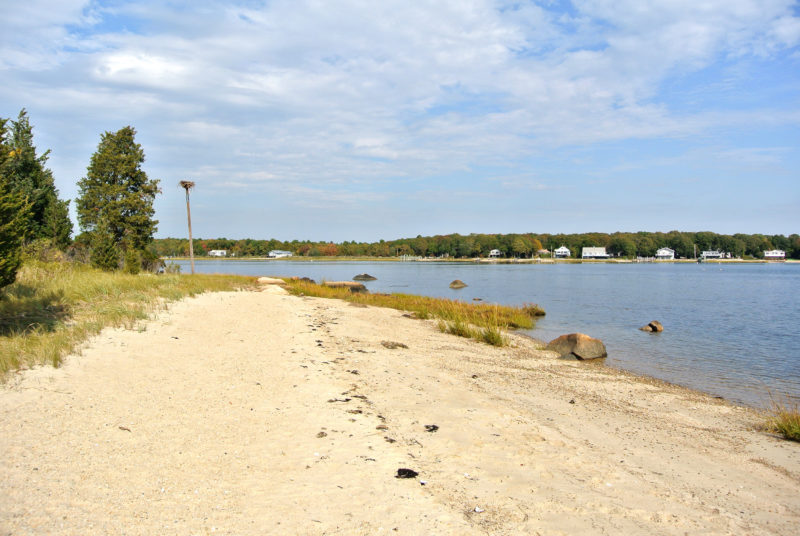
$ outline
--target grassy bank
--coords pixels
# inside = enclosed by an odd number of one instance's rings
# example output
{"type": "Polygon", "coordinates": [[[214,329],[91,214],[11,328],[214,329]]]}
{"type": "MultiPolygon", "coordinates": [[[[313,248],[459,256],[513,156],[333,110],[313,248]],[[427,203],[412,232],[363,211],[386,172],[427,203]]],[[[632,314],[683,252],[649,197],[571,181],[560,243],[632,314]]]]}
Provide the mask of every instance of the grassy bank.
{"type": "Polygon", "coordinates": [[[439,328],[445,332],[482,341],[497,346],[504,346],[507,341],[502,332],[509,329],[530,329],[534,326],[536,317],[545,315],[544,310],[533,304],[517,307],[483,304],[475,304],[447,299],[405,294],[389,294],[353,293],[345,288],[333,288],[301,280],[286,279],[289,292],[295,295],[304,295],[345,300],[350,302],[389,308],[412,312],[419,319],[439,319],[439,328]]]}
{"type": "Polygon", "coordinates": [[[108,326],[125,326],[131,328],[167,303],[207,291],[231,290],[254,285],[254,278],[241,276],[153,274],[134,275],[104,272],[77,263],[49,263],[29,262],[22,267],[14,284],[0,290],[0,379],[10,371],[42,364],[60,365],[62,358],[91,336],[108,326]]]}

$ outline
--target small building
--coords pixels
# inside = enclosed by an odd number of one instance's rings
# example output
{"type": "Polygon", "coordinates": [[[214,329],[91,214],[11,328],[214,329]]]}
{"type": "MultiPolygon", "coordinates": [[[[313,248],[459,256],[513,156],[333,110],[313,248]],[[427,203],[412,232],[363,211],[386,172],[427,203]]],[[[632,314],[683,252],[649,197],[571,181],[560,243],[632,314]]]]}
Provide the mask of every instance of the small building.
{"type": "Polygon", "coordinates": [[[609,254],[606,251],[605,247],[583,247],[582,250],[582,259],[605,259],[609,258],[609,254]]]}
{"type": "Polygon", "coordinates": [[[277,258],[292,257],[293,253],[289,251],[281,250],[271,250],[268,254],[269,259],[270,258],[277,258]]]}
{"type": "Polygon", "coordinates": [[[657,250],[655,257],[658,260],[675,260],[675,252],[673,249],[666,247],[662,247],[657,250]]]}
{"type": "Polygon", "coordinates": [[[546,249],[542,248],[537,250],[536,254],[540,256],[545,255],[549,255],[550,253],[550,251],[546,249]]]}
{"type": "Polygon", "coordinates": [[[764,251],[764,260],[785,260],[785,251],[781,250],[770,250],[768,251],[764,251]]]}
{"type": "Polygon", "coordinates": [[[726,254],[717,250],[708,250],[706,251],[702,251],[701,256],[702,260],[715,259],[724,259],[726,254]]]}
{"type": "Polygon", "coordinates": [[[493,249],[490,251],[488,256],[491,258],[495,258],[500,257],[502,256],[502,252],[498,249],[493,249]]]}
{"type": "Polygon", "coordinates": [[[227,255],[227,250],[211,250],[208,252],[208,256],[215,257],[226,257],[227,255]]]}
{"type": "Polygon", "coordinates": [[[562,246],[556,249],[555,249],[553,254],[555,258],[569,258],[571,255],[571,251],[566,247],[562,245],[562,246]]]}

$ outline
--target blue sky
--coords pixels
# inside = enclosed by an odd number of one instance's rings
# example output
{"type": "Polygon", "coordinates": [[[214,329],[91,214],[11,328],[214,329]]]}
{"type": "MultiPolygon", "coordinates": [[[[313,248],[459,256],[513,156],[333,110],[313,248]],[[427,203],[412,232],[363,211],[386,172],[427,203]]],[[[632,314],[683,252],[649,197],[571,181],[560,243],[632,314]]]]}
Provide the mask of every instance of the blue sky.
{"type": "Polygon", "coordinates": [[[72,199],[102,133],[132,124],[148,158],[143,168],[164,190],[157,200],[158,237],[185,236],[185,204],[179,180],[195,180],[192,202],[194,234],[203,237],[334,240],[371,240],[451,233],[667,231],[672,230],[787,234],[800,232],[800,4],[783,0],[621,0],[527,1],[477,0],[396,2],[202,1],[191,2],[33,0],[4,9],[0,29],[0,117],[14,117],[25,106],[34,124],[37,147],[52,150],[49,163],[63,197],[72,199]]]}

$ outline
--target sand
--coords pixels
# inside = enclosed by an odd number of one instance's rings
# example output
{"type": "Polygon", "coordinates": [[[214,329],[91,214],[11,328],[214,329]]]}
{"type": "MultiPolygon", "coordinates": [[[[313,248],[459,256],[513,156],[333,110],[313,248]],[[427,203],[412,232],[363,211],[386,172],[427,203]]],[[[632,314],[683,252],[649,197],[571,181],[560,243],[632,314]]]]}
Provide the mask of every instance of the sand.
{"type": "Polygon", "coordinates": [[[518,336],[511,347],[497,348],[439,333],[432,322],[409,318],[399,311],[349,305],[338,301],[290,296],[275,285],[258,292],[214,293],[179,302],[135,330],[107,329],[58,369],[45,367],[15,374],[0,391],[0,534],[333,534],[797,534],[800,526],[800,446],[754,429],[760,418],[754,412],[696,392],[589,363],[560,360],[518,336]],[[399,467],[418,471],[417,478],[395,479],[399,467]]]}

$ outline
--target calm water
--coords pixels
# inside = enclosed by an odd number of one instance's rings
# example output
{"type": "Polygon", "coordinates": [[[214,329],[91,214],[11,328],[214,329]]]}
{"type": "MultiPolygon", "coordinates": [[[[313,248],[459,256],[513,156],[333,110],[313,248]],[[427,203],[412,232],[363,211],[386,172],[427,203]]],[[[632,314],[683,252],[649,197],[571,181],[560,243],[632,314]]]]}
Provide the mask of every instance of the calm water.
{"type": "MultiPolygon", "coordinates": [[[[539,303],[548,313],[528,334],[546,341],[568,332],[583,332],[603,340],[609,353],[607,364],[701,390],[749,405],[762,406],[768,402],[768,391],[800,400],[800,346],[795,335],[800,323],[800,264],[591,264],[509,265],[373,262],[203,261],[195,261],[198,273],[234,273],[250,275],[303,276],[318,280],[347,280],[364,271],[379,279],[365,284],[371,291],[412,293],[470,301],[477,297],[489,302],[516,305],[528,302],[539,303]],[[637,330],[651,320],[660,320],[666,331],[657,335],[637,330]],[[460,290],[448,289],[451,280],[460,278],[470,286],[460,290]]],[[[188,262],[180,262],[184,274],[189,271],[188,262]]]]}

